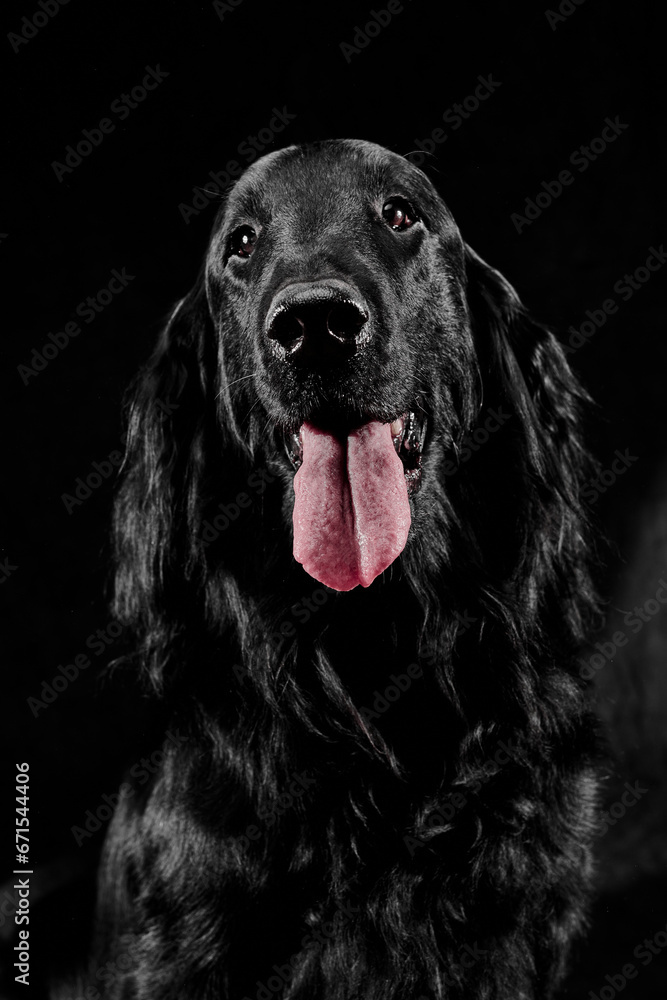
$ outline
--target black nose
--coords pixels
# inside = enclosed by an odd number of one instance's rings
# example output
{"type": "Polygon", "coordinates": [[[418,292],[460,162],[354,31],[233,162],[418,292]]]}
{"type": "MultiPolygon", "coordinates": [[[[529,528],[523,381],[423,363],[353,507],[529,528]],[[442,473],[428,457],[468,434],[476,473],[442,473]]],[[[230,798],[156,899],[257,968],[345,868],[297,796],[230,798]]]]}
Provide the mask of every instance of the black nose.
{"type": "Polygon", "coordinates": [[[281,354],[299,362],[337,362],[353,355],[368,339],[368,310],[358,293],[343,281],[331,280],[323,282],[291,284],[281,291],[272,302],[267,324],[267,336],[278,345],[281,354]]]}

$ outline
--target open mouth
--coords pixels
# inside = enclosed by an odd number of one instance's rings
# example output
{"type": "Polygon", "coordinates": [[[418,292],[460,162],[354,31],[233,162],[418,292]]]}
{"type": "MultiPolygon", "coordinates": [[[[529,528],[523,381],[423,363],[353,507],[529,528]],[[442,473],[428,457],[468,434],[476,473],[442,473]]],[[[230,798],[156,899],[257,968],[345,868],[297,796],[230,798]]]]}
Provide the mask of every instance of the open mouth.
{"type": "Polygon", "coordinates": [[[359,585],[367,587],[396,560],[406,545],[411,521],[409,496],[415,494],[421,484],[421,461],[427,423],[410,409],[388,423],[372,420],[347,430],[329,430],[306,421],[299,428],[285,435],[285,448],[294,470],[294,557],[314,579],[336,590],[347,591],[359,585]]]}
{"type": "MultiPolygon", "coordinates": [[[[409,497],[418,493],[421,483],[422,467],[421,461],[426,435],[427,422],[424,413],[418,414],[413,410],[405,412],[393,420],[390,425],[391,436],[394,448],[402,463],[409,497]]],[[[303,426],[295,430],[286,431],[284,435],[284,445],[287,456],[294,470],[298,471],[303,462],[303,426]]]]}

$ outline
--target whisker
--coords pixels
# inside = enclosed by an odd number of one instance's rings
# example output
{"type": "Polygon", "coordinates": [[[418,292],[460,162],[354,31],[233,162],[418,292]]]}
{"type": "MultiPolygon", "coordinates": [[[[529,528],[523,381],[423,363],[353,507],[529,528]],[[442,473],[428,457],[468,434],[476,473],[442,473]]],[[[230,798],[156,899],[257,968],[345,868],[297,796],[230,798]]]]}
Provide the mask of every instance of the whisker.
{"type": "Polygon", "coordinates": [[[219,398],[225,390],[238,383],[245,380],[250,378],[254,378],[257,374],[257,372],[254,372],[248,375],[243,376],[233,381],[226,384],[220,391],[216,396],[216,398],[219,398]]]}
{"type": "Polygon", "coordinates": [[[272,418],[268,418],[263,428],[262,432],[262,436],[265,438],[272,431],[273,427],[271,419],[272,418]]]}
{"type": "Polygon", "coordinates": [[[246,425],[249,426],[250,418],[251,414],[253,410],[260,402],[258,397],[253,403],[247,412],[246,417],[246,425]]]}

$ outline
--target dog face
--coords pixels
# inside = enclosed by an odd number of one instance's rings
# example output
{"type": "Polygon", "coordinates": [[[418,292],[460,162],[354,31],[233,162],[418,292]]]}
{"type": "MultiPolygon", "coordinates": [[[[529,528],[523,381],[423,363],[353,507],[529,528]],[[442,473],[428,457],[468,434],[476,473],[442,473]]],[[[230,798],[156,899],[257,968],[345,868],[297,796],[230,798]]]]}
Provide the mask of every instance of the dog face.
{"type": "Polygon", "coordinates": [[[370,584],[404,548],[422,480],[422,462],[430,438],[450,441],[462,422],[461,405],[470,408],[468,396],[474,353],[465,295],[464,245],[452,216],[424,174],[403,158],[370,143],[347,140],[271,153],[249,169],[232,191],[212,238],[206,262],[206,292],[211,314],[219,333],[221,379],[232,386],[247,380],[245,391],[230,395],[231,418],[238,427],[253,408],[258,406],[272,426],[275,444],[295,472],[294,556],[315,578],[339,590],[370,584]]]}
{"type": "Polygon", "coordinates": [[[231,381],[255,370],[255,386],[262,405],[275,424],[286,430],[298,429],[305,421],[347,429],[372,419],[390,423],[407,411],[416,410],[425,390],[419,381],[425,366],[438,361],[436,380],[452,383],[455,365],[470,346],[464,302],[464,246],[455,223],[425,175],[400,156],[366,142],[338,141],[304,149],[292,148],[265,156],[246,172],[232,192],[209,249],[206,271],[207,291],[212,312],[228,343],[221,343],[226,372],[231,381]]]}
{"type": "Polygon", "coordinates": [[[580,443],[580,404],[585,398],[553,335],[529,316],[509,283],[470,249],[428,177],[406,160],[374,144],[353,140],[337,140],[275,152],[254,163],[238,181],[220,208],[203,266],[195,286],[174,310],[152,359],[138,378],[130,417],[125,480],[117,506],[118,614],[131,622],[143,607],[163,607],[169,588],[169,615],[198,598],[191,581],[206,587],[213,615],[225,602],[231,578],[252,590],[265,575],[267,544],[283,581],[292,555],[313,578],[339,591],[367,586],[399,558],[414,591],[428,578],[435,593],[445,575],[456,574],[457,586],[505,588],[512,578],[532,608],[534,596],[525,552],[539,550],[545,577],[556,579],[563,552],[579,545],[578,485],[587,461],[580,443]],[[273,484],[262,499],[260,525],[250,514],[216,542],[204,538],[209,510],[246,490],[255,469],[268,468],[273,484]],[[172,404],[166,420],[159,401],[172,404]]]}

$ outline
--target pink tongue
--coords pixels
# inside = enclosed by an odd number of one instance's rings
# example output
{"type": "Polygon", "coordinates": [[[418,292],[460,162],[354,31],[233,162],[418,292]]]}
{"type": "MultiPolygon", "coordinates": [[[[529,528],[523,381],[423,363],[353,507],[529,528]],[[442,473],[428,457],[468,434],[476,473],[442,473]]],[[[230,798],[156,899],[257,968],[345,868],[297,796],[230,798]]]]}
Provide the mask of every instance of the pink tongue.
{"type": "Polygon", "coordinates": [[[410,525],[410,512],[403,466],[394,448],[389,424],[370,422],[353,431],[343,443],[333,435],[307,423],[302,426],[303,463],[294,478],[295,500],[293,515],[294,535],[294,557],[313,578],[338,591],[349,591],[359,584],[366,587],[396,559],[405,546],[410,525]]]}

